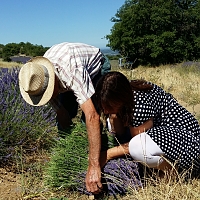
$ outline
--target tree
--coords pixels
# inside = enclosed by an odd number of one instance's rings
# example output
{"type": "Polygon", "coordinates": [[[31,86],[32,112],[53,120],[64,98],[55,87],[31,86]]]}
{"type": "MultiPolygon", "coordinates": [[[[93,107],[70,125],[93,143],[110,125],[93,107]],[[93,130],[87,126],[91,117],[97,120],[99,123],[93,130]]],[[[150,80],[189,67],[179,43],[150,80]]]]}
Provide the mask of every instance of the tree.
{"type": "Polygon", "coordinates": [[[17,55],[18,54],[20,50],[19,46],[15,43],[9,43],[5,45],[3,49],[2,56],[3,60],[6,61],[11,61],[11,58],[10,57],[14,55],[17,55]]]}
{"type": "Polygon", "coordinates": [[[185,60],[197,60],[200,56],[200,18],[199,14],[200,10],[200,6],[198,1],[180,0],[126,0],[122,6],[111,20],[114,24],[111,30],[111,34],[106,36],[109,42],[108,45],[111,49],[119,51],[122,55],[130,58],[133,60],[137,60],[137,65],[141,64],[144,65],[155,65],[181,62],[185,60]]]}
{"type": "Polygon", "coordinates": [[[5,45],[6,46],[0,44],[0,57],[2,57],[4,61],[11,61],[11,57],[14,56],[22,55],[23,54],[30,57],[41,56],[43,56],[45,52],[50,48],[48,47],[44,47],[41,45],[34,45],[29,42],[23,43],[25,42],[20,42],[19,44],[13,43],[9,43],[5,45]]]}
{"type": "Polygon", "coordinates": [[[0,44],[0,58],[2,58],[3,51],[4,45],[2,44],[0,44]]]}

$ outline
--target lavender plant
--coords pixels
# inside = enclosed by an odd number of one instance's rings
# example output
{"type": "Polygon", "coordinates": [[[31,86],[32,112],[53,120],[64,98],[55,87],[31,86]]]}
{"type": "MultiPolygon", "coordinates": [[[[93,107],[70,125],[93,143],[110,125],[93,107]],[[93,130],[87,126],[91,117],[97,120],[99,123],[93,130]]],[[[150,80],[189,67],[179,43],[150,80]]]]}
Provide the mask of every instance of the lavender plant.
{"type": "Polygon", "coordinates": [[[4,68],[0,68],[0,103],[1,107],[0,114],[0,164],[5,164],[5,162],[16,160],[18,157],[19,152],[24,154],[35,151],[41,147],[48,147],[52,143],[54,139],[53,132],[55,133],[55,115],[50,106],[34,107],[26,103],[23,99],[20,93],[18,83],[18,78],[19,68],[14,68],[10,69],[4,68]]]}
{"type": "MultiPolygon", "coordinates": [[[[46,180],[46,184],[52,187],[67,189],[72,190],[76,190],[84,194],[90,195],[85,186],[85,179],[88,161],[88,144],[86,131],[85,127],[81,123],[77,123],[68,131],[65,139],[60,139],[57,144],[53,149],[51,159],[46,169],[45,176],[46,180]]],[[[111,160],[106,164],[102,170],[103,181],[104,188],[102,193],[115,196],[119,194],[123,195],[131,189],[137,190],[142,184],[139,173],[139,168],[138,164],[131,159],[132,158],[120,158],[111,160]]],[[[109,134],[104,131],[102,135],[102,149],[104,150],[113,146],[117,144],[114,135],[109,134]]]]}
{"type": "MultiPolygon", "coordinates": [[[[135,191],[144,186],[143,185],[141,178],[140,179],[139,167],[138,163],[137,163],[130,158],[120,157],[122,158],[112,159],[114,160],[109,160],[103,168],[102,171],[102,181],[103,187],[102,194],[106,194],[107,195],[116,197],[119,195],[124,195],[128,193],[130,191],[135,191]]],[[[76,188],[80,193],[88,195],[92,195],[86,189],[86,187],[84,181],[86,174],[86,172],[83,173],[78,175],[76,180],[78,183],[77,188],[76,188]]]]}
{"type": "Polygon", "coordinates": [[[66,139],[61,138],[57,143],[55,147],[53,147],[52,152],[51,158],[45,171],[45,181],[48,186],[52,187],[61,188],[76,189],[79,183],[75,180],[79,179],[81,173],[87,170],[88,156],[88,143],[85,126],[80,123],[76,123],[78,124],[66,129],[66,139]]]}

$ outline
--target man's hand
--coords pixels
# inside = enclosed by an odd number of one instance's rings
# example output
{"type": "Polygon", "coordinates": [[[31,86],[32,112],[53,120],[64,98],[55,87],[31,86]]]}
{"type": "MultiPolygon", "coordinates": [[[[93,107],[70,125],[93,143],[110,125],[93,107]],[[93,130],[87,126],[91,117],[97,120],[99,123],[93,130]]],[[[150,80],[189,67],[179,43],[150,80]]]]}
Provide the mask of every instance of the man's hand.
{"type": "Polygon", "coordinates": [[[86,102],[81,105],[80,105],[83,112],[84,112],[86,119],[86,124],[88,136],[89,146],[89,162],[88,169],[85,181],[86,183],[86,187],[88,191],[93,193],[96,194],[100,192],[102,188],[101,179],[101,170],[99,161],[100,155],[101,143],[100,124],[100,117],[98,113],[97,113],[93,103],[91,99],[88,99],[86,102]]]}
{"type": "Polygon", "coordinates": [[[88,191],[94,193],[92,194],[96,194],[100,193],[103,187],[101,183],[101,171],[100,167],[94,166],[90,164],[88,168],[88,169],[85,181],[86,183],[86,188],[88,191]]]}

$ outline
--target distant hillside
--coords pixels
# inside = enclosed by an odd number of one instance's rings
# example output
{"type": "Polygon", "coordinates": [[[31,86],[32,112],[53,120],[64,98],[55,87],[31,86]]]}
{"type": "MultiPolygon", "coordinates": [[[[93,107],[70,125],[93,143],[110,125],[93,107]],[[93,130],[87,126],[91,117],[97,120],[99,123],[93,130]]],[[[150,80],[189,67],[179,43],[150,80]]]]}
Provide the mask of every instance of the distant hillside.
{"type": "Polygon", "coordinates": [[[101,51],[103,53],[106,55],[117,55],[120,54],[116,51],[113,51],[109,48],[102,48],[101,51]]]}

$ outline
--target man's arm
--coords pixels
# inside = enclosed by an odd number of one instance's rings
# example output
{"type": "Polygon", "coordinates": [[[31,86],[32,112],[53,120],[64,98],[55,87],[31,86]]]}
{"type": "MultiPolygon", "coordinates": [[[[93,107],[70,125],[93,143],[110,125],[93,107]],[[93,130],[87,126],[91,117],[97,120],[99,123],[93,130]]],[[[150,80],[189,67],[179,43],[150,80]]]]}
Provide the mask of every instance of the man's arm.
{"type": "Polygon", "coordinates": [[[84,113],[86,118],[86,126],[88,135],[89,147],[89,162],[88,169],[85,181],[86,181],[86,187],[88,191],[94,193],[98,193],[100,192],[102,188],[101,179],[101,170],[99,160],[100,156],[101,144],[100,125],[100,117],[96,111],[96,110],[91,99],[88,99],[86,102],[81,105],[80,106],[84,113]]]}

